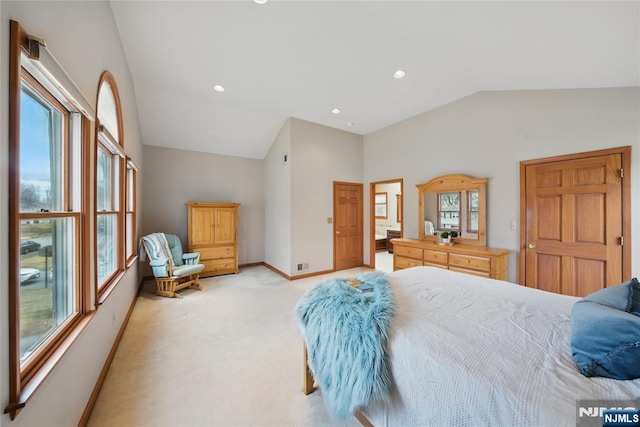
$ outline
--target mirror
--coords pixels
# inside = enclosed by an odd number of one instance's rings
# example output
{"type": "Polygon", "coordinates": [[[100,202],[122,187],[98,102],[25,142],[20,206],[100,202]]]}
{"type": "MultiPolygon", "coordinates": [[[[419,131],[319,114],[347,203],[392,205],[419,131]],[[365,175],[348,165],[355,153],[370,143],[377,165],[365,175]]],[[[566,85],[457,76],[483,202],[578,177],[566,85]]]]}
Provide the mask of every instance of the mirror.
{"type": "Polygon", "coordinates": [[[446,175],[434,179],[426,183],[417,185],[419,196],[419,239],[436,242],[439,238],[433,233],[446,231],[457,232],[458,236],[451,240],[456,243],[478,246],[486,246],[486,188],[487,178],[474,178],[464,175],[446,175]]]}

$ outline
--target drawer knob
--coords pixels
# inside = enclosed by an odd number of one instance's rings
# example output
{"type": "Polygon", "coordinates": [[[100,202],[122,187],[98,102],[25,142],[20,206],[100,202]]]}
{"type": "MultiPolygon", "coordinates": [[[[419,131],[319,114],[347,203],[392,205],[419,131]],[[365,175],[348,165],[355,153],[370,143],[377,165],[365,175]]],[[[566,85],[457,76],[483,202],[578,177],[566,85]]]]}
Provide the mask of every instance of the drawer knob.
{"type": "Polygon", "coordinates": [[[470,260],[467,260],[468,265],[470,262],[470,260]]]}

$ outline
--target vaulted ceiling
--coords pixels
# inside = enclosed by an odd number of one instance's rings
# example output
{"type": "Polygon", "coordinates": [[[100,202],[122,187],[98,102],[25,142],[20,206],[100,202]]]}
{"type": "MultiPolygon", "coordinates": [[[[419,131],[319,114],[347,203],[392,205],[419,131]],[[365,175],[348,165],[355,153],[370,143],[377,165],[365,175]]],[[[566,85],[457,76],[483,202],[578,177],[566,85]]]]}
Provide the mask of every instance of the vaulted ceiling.
{"type": "Polygon", "coordinates": [[[262,5],[249,0],[220,1],[110,1],[133,78],[144,144],[262,159],[287,117],[295,117],[364,135],[479,91],[640,86],[640,5],[636,2],[600,1],[537,2],[335,1],[269,1],[262,5]],[[399,68],[407,72],[403,79],[394,79],[391,74],[399,68]],[[214,91],[214,85],[224,85],[225,92],[214,91]]]}

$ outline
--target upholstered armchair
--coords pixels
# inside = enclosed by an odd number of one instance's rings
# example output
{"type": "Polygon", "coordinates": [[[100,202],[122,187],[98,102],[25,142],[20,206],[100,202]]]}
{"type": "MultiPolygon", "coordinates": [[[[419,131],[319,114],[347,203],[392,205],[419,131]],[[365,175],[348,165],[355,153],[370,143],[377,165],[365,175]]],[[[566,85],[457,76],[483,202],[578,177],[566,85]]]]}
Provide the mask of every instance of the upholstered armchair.
{"type": "Polygon", "coordinates": [[[169,297],[182,298],[176,291],[187,287],[202,290],[199,281],[199,273],[204,269],[204,265],[199,263],[200,253],[183,253],[180,240],[176,235],[161,233],[153,233],[141,238],[141,245],[145,250],[140,252],[142,260],[148,258],[158,288],[156,295],[169,297]]]}

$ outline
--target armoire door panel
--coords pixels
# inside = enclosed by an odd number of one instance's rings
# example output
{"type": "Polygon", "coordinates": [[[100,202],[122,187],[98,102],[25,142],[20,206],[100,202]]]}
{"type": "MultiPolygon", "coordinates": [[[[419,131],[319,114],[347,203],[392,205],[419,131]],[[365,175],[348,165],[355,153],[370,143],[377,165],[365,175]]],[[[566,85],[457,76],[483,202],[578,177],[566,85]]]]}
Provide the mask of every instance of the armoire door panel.
{"type": "Polygon", "coordinates": [[[214,235],[215,228],[214,226],[215,222],[211,210],[200,208],[194,208],[192,211],[192,217],[193,229],[194,231],[191,236],[191,244],[192,246],[213,244],[215,240],[214,235]]]}
{"type": "Polygon", "coordinates": [[[216,211],[215,244],[227,244],[235,242],[235,232],[236,228],[235,219],[235,209],[231,208],[219,208],[216,211]]]}

